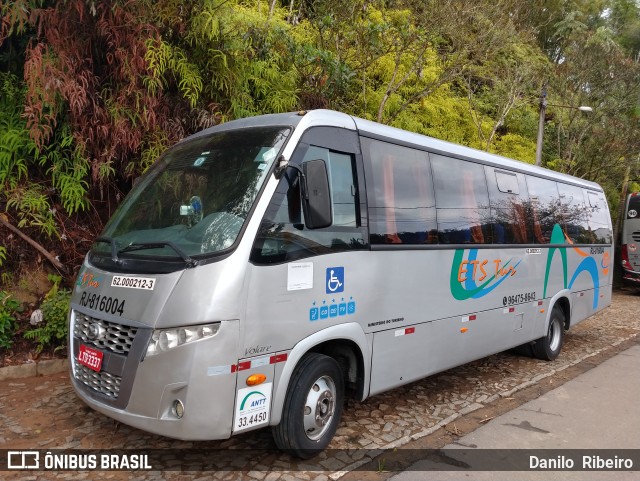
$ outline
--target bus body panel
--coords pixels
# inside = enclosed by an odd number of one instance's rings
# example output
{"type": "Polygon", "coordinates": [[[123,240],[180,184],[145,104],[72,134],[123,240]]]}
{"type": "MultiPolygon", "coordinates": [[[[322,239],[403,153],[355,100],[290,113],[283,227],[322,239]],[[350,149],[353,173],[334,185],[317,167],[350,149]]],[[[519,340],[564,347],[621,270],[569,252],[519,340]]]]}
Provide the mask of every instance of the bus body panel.
{"type": "MultiPolygon", "coordinates": [[[[537,339],[546,333],[550,300],[555,301],[559,292],[572,304],[575,299],[565,285],[574,275],[585,258],[571,248],[542,249],[534,254],[527,254],[527,247],[511,247],[503,249],[458,249],[453,251],[437,249],[336,253],[273,266],[252,266],[247,302],[245,345],[250,349],[285,350],[317,332],[349,322],[357,322],[364,333],[373,335],[371,395],[439,371],[537,339]],[[493,283],[485,287],[486,295],[465,298],[464,291],[455,298],[451,291],[458,280],[467,278],[477,281],[484,276],[497,276],[493,283]],[[309,271],[308,283],[301,289],[287,285],[298,266],[309,271]],[[342,270],[343,291],[333,294],[327,284],[331,270],[342,270]],[[388,372],[397,368],[409,373],[391,377],[388,372]],[[545,291],[543,280],[549,259],[549,280],[545,291]],[[566,273],[559,249],[564,249],[567,259],[566,273]],[[271,338],[275,341],[264,346],[260,340],[271,338]],[[275,327],[279,335],[269,336],[275,327]],[[532,284],[531,279],[539,279],[538,284],[532,284]],[[456,260],[455,251],[462,253],[456,260]],[[492,292],[492,285],[500,283],[492,292]]],[[[594,308],[594,279],[586,271],[575,276],[573,290],[578,289],[581,309],[576,315],[574,323],[609,305],[610,277],[601,268],[597,274],[598,298],[594,308]]],[[[604,252],[589,257],[592,265],[601,263],[604,252]]],[[[328,335],[318,338],[317,343],[334,338],[328,335]]]]}
{"type": "Polygon", "coordinates": [[[240,318],[242,314],[242,292],[245,279],[245,270],[246,260],[240,252],[236,252],[229,257],[219,262],[204,265],[194,269],[185,270],[180,280],[174,288],[156,322],[153,326],[158,329],[163,328],[203,324],[210,322],[231,320],[240,318]]]}
{"type": "MultiPolygon", "coordinates": [[[[357,312],[360,307],[354,297],[358,280],[357,266],[368,258],[366,252],[319,256],[295,262],[266,266],[247,265],[249,281],[246,296],[246,312],[243,320],[245,355],[263,355],[282,350],[290,350],[287,361],[282,366],[282,374],[276,377],[271,424],[278,424],[279,416],[289,379],[300,358],[312,348],[324,342],[339,339],[350,341],[357,345],[365,359],[371,354],[364,330],[358,320],[367,315],[357,312]],[[334,294],[327,294],[325,286],[327,268],[335,265],[344,268],[345,275],[342,279],[344,291],[334,294]],[[320,310],[326,307],[326,316],[320,317],[320,310]],[[318,315],[311,319],[312,309],[318,315]],[[329,313],[331,304],[335,310],[329,313]]],[[[369,365],[365,363],[366,369],[365,382],[368,387],[369,365]]]]}
{"type": "MultiPolygon", "coordinates": [[[[535,340],[545,335],[551,306],[562,296],[572,301],[570,290],[565,289],[562,263],[552,258],[548,283],[545,291],[544,280],[549,249],[542,248],[541,254],[526,254],[526,248],[510,248],[502,250],[478,249],[473,258],[478,261],[476,279],[484,274],[478,266],[485,260],[495,267],[493,260],[513,260],[514,269],[492,292],[488,292],[500,279],[485,286],[486,295],[480,290],[473,299],[468,291],[460,290],[453,295],[459,279],[474,275],[472,269],[464,272],[466,266],[449,251],[432,250],[389,252],[374,252],[364,268],[363,277],[374,276],[385,266],[385,283],[373,283],[369,294],[378,307],[375,317],[368,319],[375,325],[372,368],[371,395],[385,390],[445,369],[535,340]],[[386,260],[381,260],[380,254],[387,256],[386,260]],[[400,300],[398,305],[392,300],[400,300]]],[[[610,282],[598,284],[597,295],[591,276],[578,275],[583,288],[580,306],[588,305],[585,314],[590,315],[610,304],[610,282]]],[[[567,275],[572,276],[584,258],[568,252],[567,275]]],[[[467,258],[469,250],[465,249],[463,258],[467,258]]]]}
{"type": "MultiPolygon", "coordinates": [[[[639,254],[636,246],[634,252],[629,252],[628,256],[632,269],[629,269],[628,271],[630,275],[628,280],[632,281],[636,280],[640,281],[640,278],[637,276],[640,276],[640,252],[639,254]]],[[[632,245],[630,246],[635,246],[637,241],[632,240],[632,242],[627,244],[627,246],[632,245]]]]}
{"type": "Polygon", "coordinates": [[[141,275],[120,274],[106,271],[93,266],[85,259],[77,278],[72,294],[72,302],[76,303],[78,307],[96,316],[116,322],[140,323],[149,326],[154,326],[158,319],[162,314],[168,299],[183,273],[179,271],[167,274],[141,275]],[[114,286],[114,276],[116,280],[126,277],[134,277],[144,281],[153,288],[142,288],[120,287],[114,286]]]}
{"type": "Polygon", "coordinates": [[[503,313],[503,309],[496,309],[469,315],[456,316],[417,324],[409,328],[391,329],[375,333],[372,364],[371,395],[379,393],[497,352],[503,351],[505,347],[522,344],[505,341],[517,337],[513,327],[516,323],[515,316],[503,313]]]}

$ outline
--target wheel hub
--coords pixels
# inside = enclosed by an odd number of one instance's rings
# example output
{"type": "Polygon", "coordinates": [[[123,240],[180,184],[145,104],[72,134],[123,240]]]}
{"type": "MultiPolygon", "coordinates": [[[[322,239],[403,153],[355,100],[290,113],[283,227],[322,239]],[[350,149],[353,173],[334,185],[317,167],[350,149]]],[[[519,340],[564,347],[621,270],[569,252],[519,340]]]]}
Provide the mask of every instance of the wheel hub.
{"type": "Polygon", "coordinates": [[[331,392],[325,390],[319,398],[316,407],[316,423],[323,426],[327,424],[327,423],[330,418],[333,411],[333,396],[331,392]]]}
{"type": "Polygon", "coordinates": [[[549,346],[552,351],[556,351],[559,347],[561,340],[561,331],[562,327],[558,321],[552,320],[549,327],[549,346]]]}
{"type": "Polygon", "coordinates": [[[320,438],[328,428],[335,412],[335,403],[336,389],[333,380],[327,376],[323,376],[315,381],[310,390],[307,396],[304,413],[304,426],[307,437],[312,440],[316,440],[320,438]]]}

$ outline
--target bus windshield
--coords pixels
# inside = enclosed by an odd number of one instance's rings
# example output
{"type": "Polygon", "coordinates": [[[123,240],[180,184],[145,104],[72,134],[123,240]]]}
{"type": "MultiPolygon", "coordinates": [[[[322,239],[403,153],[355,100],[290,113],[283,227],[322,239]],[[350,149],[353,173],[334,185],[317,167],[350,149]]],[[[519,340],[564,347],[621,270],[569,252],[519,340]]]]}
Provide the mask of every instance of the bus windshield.
{"type": "Polygon", "coordinates": [[[192,255],[200,258],[228,249],[234,244],[254,202],[289,132],[287,128],[269,127],[225,131],[198,137],[180,144],[166,152],[119,207],[92,248],[91,255],[116,259],[174,259],[191,260],[192,255]]]}
{"type": "Polygon", "coordinates": [[[627,219],[637,219],[640,211],[640,193],[634,193],[629,196],[629,200],[627,210],[627,219]]]}

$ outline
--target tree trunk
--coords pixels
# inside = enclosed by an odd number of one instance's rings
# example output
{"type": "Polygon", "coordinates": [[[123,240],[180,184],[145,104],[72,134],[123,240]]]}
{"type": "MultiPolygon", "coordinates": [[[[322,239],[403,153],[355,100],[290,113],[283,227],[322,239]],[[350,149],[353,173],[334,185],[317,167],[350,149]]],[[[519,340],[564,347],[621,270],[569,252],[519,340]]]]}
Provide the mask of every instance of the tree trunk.
{"type": "Polygon", "coordinates": [[[10,223],[5,219],[3,215],[0,215],[0,224],[4,225],[8,229],[16,234],[28,243],[44,256],[50,263],[60,271],[67,273],[65,266],[62,264],[50,253],[41,245],[32,239],[10,223]]]}
{"type": "Polygon", "coordinates": [[[276,0],[272,0],[269,11],[268,18],[270,20],[272,18],[274,10],[275,10],[276,0]]]}

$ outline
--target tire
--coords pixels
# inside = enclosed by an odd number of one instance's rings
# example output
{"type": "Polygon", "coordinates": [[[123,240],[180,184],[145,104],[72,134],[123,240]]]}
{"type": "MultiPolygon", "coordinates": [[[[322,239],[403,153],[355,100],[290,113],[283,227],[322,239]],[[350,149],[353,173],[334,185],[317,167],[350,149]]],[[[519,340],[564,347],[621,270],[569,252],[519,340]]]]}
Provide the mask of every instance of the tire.
{"type": "Polygon", "coordinates": [[[334,436],[341,417],[344,398],[344,388],[343,375],[339,365],[333,358],[317,353],[309,353],[303,357],[293,374],[286,395],[281,423],[272,429],[274,440],[279,449],[304,459],[309,459],[324,450],[334,436]]]}
{"type": "Polygon", "coordinates": [[[532,347],[533,356],[542,360],[551,361],[556,359],[561,351],[564,339],[564,335],[565,317],[564,313],[558,305],[553,307],[546,335],[536,340],[532,347]]]}

